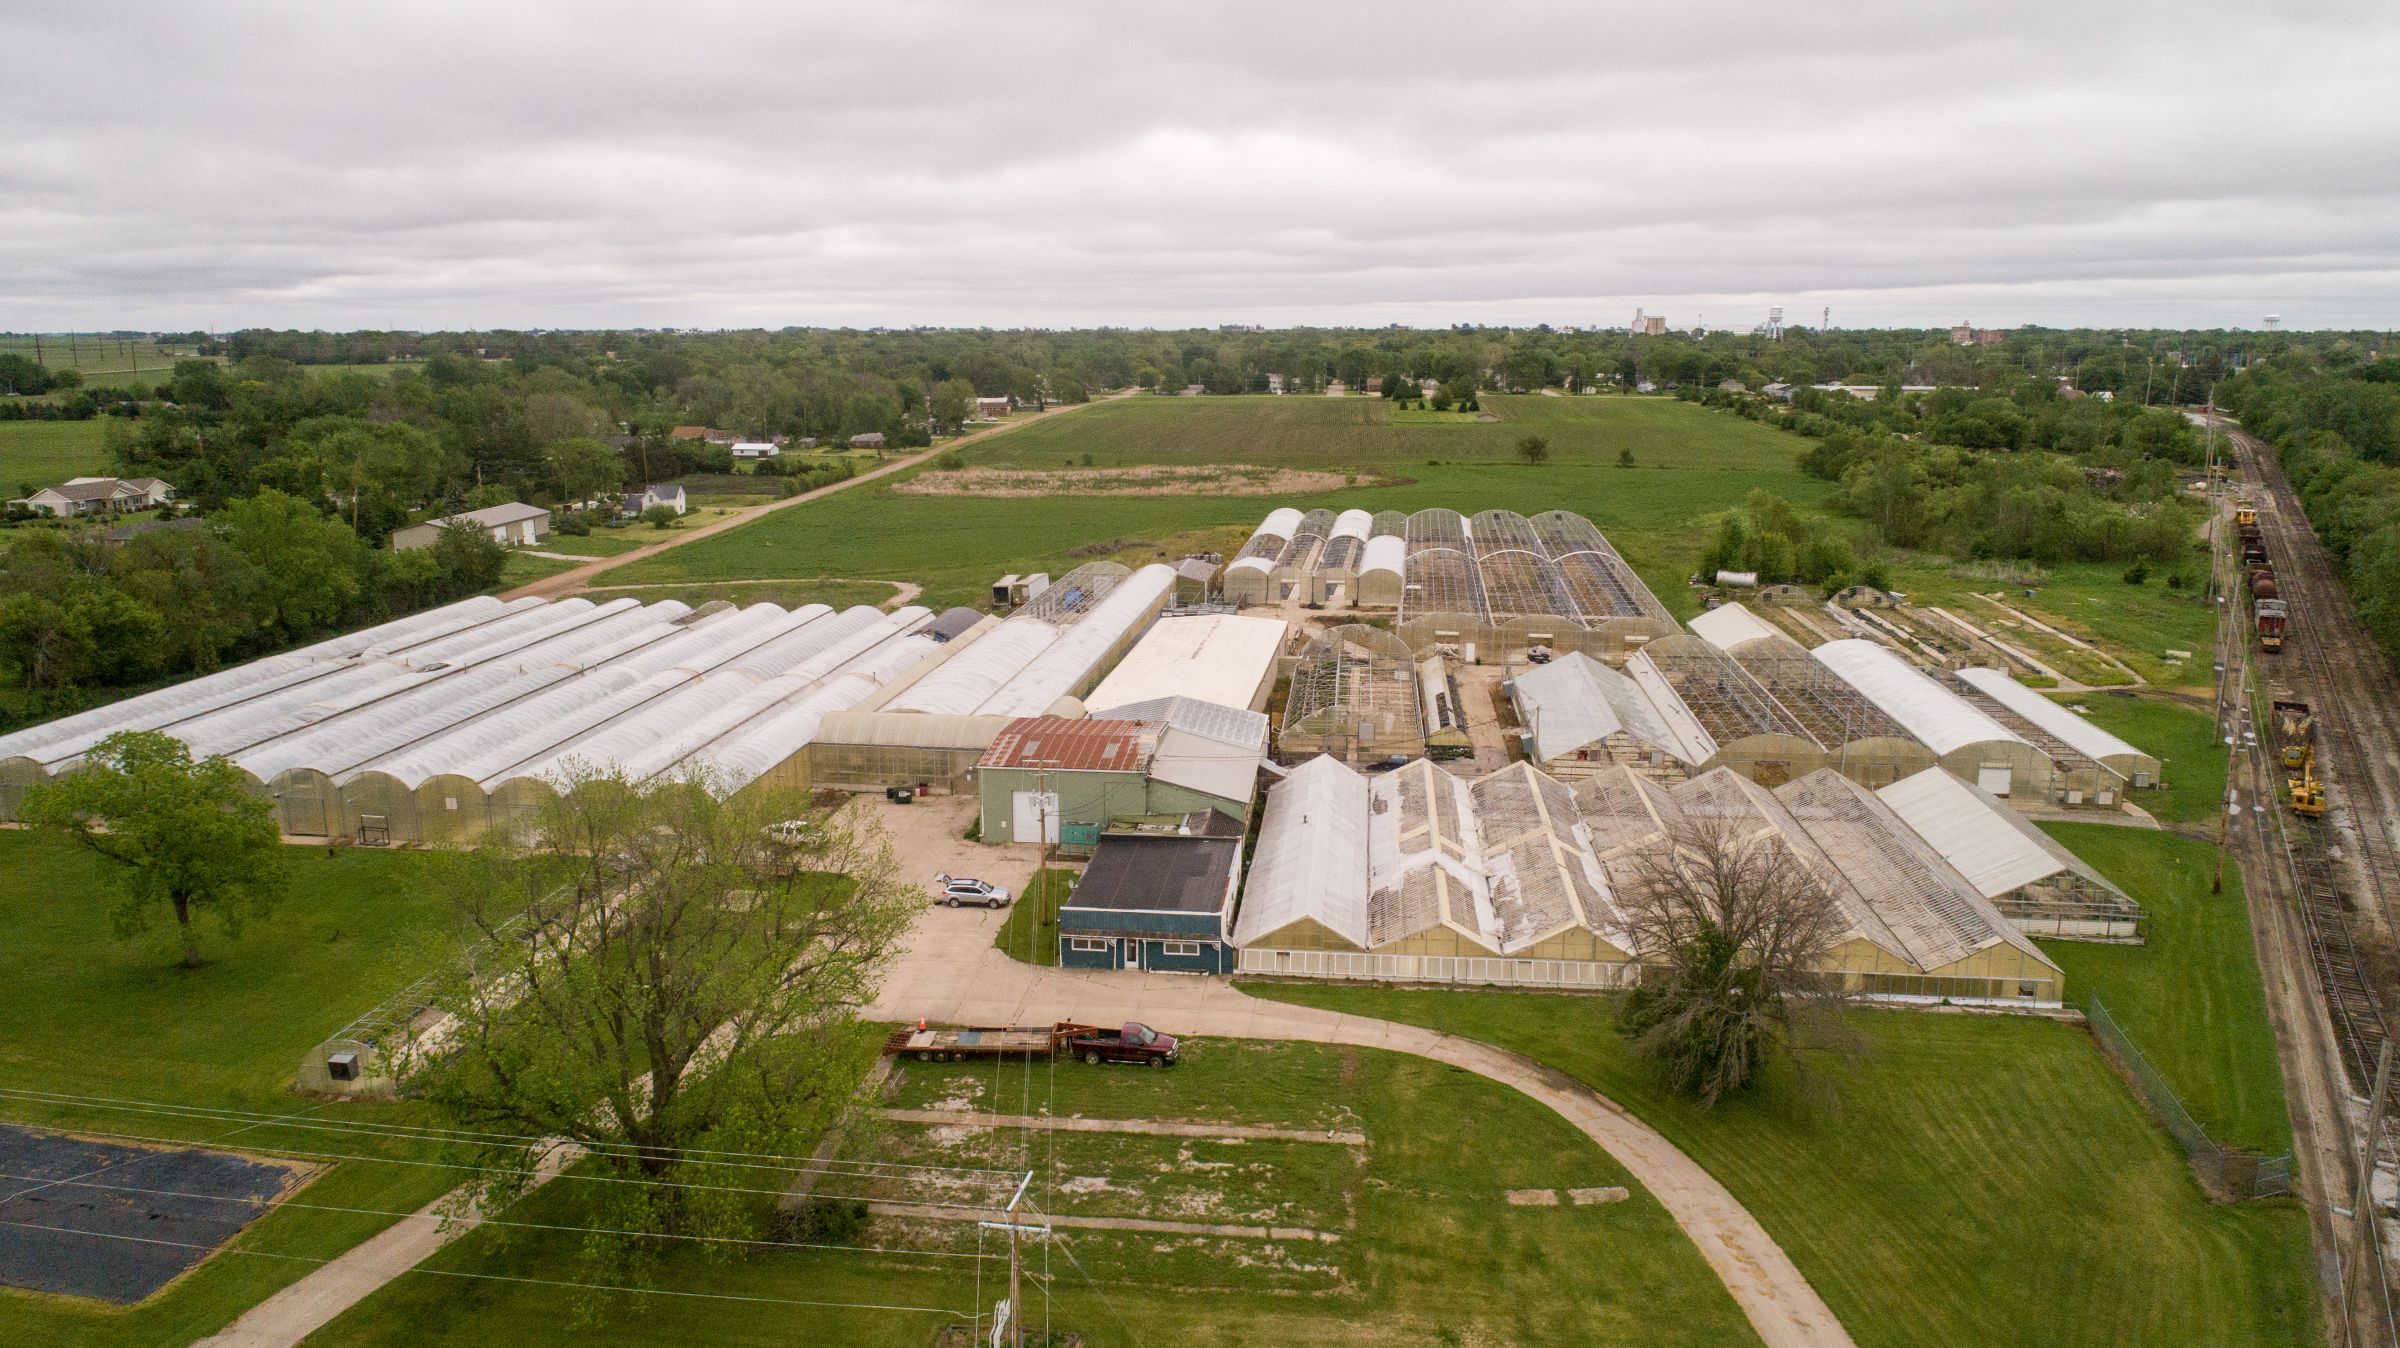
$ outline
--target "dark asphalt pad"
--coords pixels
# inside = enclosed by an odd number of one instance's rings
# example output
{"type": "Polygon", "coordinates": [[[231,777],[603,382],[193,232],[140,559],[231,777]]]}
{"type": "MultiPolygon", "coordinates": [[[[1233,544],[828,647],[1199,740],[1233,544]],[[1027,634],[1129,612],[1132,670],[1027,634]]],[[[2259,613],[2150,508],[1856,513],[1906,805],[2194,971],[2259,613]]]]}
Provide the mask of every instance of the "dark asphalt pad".
{"type": "Polygon", "coordinates": [[[295,1183],[291,1169],[224,1153],[196,1150],[152,1150],[0,1124],[0,1284],[125,1304],[142,1301],[237,1233],[295,1183]]]}

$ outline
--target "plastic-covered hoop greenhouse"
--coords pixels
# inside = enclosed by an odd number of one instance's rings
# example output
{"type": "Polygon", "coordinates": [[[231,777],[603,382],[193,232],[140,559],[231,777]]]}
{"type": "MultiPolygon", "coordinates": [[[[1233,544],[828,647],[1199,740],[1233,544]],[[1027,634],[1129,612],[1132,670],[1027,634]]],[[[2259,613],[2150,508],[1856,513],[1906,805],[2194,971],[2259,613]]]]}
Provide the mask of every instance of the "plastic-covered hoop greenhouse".
{"type": "Polygon", "coordinates": [[[1364,510],[1346,510],[1337,517],[1306,588],[1307,602],[1329,608],[1347,608],[1356,603],[1361,570],[1364,564],[1373,517],[1364,510]]]}
{"type": "Polygon", "coordinates": [[[1276,509],[1269,514],[1228,564],[1220,580],[1220,589],[1225,602],[1239,607],[1270,602],[1271,580],[1277,562],[1303,523],[1303,512],[1286,507],[1276,509]]]}

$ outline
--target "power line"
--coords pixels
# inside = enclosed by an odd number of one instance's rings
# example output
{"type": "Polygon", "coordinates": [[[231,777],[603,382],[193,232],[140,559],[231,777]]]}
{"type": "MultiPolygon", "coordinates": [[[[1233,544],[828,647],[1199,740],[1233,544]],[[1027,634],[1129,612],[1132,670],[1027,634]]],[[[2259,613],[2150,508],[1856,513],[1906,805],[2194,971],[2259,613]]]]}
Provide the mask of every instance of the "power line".
{"type": "MultiPolygon", "coordinates": [[[[478,1224],[570,1234],[609,1235],[771,1248],[803,1249],[952,1258],[997,1258],[955,1251],[919,1250],[642,1231],[508,1220],[494,1217],[478,1217],[478,1224]]],[[[236,1195],[222,1195],[104,1183],[75,1179],[51,1182],[56,1186],[93,1189],[146,1196],[176,1198],[234,1204],[270,1211],[283,1208],[415,1220],[444,1221],[442,1215],[420,1211],[398,1211],[316,1203],[295,1199],[268,1201],[236,1195]]],[[[0,1179],[31,1180],[41,1177],[0,1173],[0,1179]]]]}
{"type": "MultiPolygon", "coordinates": [[[[250,1127],[278,1127],[397,1140],[473,1146],[558,1144],[563,1139],[443,1129],[421,1125],[323,1121],[298,1123],[299,1115],[269,1115],[243,1111],[0,1087],[0,1098],[63,1107],[79,1107],[217,1122],[238,1122],[250,1127]]],[[[776,1153],[711,1152],[706,1149],[679,1150],[679,1163],[744,1169],[822,1171],[834,1166],[853,1167],[860,1178],[882,1178],[880,1170],[899,1169],[990,1177],[996,1180],[1012,1177],[1015,1172],[984,1168],[797,1157],[776,1153]],[[712,1160],[710,1156],[753,1156],[774,1160],[767,1164],[712,1160]]],[[[631,1143],[573,1143],[588,1154],[613,1159],[644,1159],[661,1151],[631,1143]]]]}
{"type": "MultiPolygon", "coordinates": [[[[823,1308],[933,1314],[964,1318],[949,1308],[890,1304],[820,1301],[764,1296],[636,1287],[433,1268],[418,1265],[400,1271],[409,1274],[550,1287],[572,1290],[823,1308]]],[[[217,1253],[284,1260],[321,1266],[336,1262],[336,1257],[316,1257],[234,1247],[223,1248],[195,1243],[14,1221],[0,1220],[0,1226],[217,1253]]]]}
{"type": "MultiPolygon", "coordinates": [[[[520,1174],[516,1169],[464,1163],[317,1151],[279,1145],[272,1148],[277,1154],[308,1159],[400,1165],[477,1173],[520,1174]]],[[[707,1192],[782,1197],[788,1190],[684,1183],[658,1179],[582,1174],[562,1170],[553,1178],[565,1181],[640,1185],[707,1192]]],[[[80,1127],[77,1132],[89,1136],[183,1148],[196,1145],[189,1139],[143,1135],[80,1127]]],[[[823,1196],[865,1202],[882,1201],[871,1195],[829,1194],[823,1196]]]]}

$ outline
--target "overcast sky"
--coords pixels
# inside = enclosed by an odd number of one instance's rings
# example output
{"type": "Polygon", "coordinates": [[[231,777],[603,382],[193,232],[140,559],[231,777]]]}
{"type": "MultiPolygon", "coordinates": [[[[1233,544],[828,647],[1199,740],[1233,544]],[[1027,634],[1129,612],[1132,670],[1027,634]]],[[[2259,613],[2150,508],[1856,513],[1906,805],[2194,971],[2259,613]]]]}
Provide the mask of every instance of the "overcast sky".
{"type": "Polygon", "coordinates": [[[758,4],[137,4],[9,0],[0,7],[0,328],[1261,324],[1625,323],[1638,305],[1683,323],[1749,327],[1779,302],[1793,321],[1845,324],[2071,324],[2400,326],[2400,3],[2346,1],[1966,6],[1939,3],[1343,6],[930,3],[758,4]]]}

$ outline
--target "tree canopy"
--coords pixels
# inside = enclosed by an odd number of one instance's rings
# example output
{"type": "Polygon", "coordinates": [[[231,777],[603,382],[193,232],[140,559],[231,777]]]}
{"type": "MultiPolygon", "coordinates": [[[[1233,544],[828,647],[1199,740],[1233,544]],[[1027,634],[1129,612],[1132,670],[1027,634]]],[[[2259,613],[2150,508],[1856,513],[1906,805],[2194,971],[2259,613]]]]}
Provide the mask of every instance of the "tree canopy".
{"type": "Polygon", "coordinates": [[[98,742],[80,770],[28,789],[18,813],[23,823],[65,834],[114,864],[120,900],[112,915],[120,936],[131,936],[147,926],[162,908],[173,915],[186,967],[201,964],[195,916],[210,914],[230,933],[238,934],[245,918],[269,909],[284,887],[279,835],[269,803],[249,790],[247,776],[222,756],[193,760],[185,744],[157,732],[121,732],[98,742]]]}

